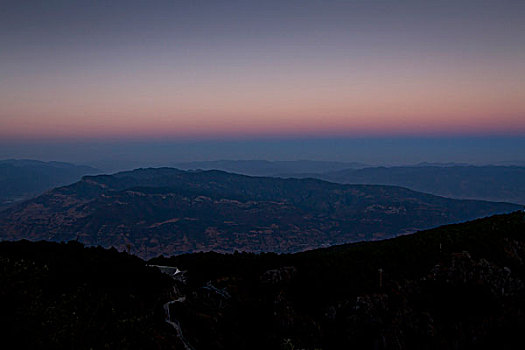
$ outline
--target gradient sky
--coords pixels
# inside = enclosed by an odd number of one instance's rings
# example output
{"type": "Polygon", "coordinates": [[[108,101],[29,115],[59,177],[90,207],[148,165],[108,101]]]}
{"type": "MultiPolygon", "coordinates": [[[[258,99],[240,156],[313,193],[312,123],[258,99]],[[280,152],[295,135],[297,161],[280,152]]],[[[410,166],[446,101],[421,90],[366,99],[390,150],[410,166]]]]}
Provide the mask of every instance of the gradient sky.
{"type": "Polygon", "coordinates": [[[525,1],[394,1],[272,1],[134,1],[4,1],[0,5],[0,138],[5,142],[98,139],[150,139],[195,140],[263,137],[320,137],[489,135],[523,137],[525,132],[525,1]]]}

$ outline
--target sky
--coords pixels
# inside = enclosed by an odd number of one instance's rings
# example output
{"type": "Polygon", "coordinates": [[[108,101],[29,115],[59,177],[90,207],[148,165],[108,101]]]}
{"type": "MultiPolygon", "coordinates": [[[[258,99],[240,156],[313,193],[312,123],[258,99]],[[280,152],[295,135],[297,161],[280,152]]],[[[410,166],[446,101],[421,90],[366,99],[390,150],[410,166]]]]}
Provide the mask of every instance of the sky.
{"type": "MultiPolygon", "coordinates": [[[[358,144],[364,137],[388,145],[390,139],[407,140],[417,147],[422,137],[430,145],[437,137],[442,143],[452,139],[465,142],[447,154],[452,160],[474,138],[482,147],[471,151],[474,158],[487,144],[497,148],[489,158],[513,158],[525,134],[525,1],[448,0],[434,1],[327,1],[313,0],[291,1],[185,1],[94,1],[4,1],[0,1],[0,155],[69,158],[64,145],[80,151],[107,144],[106,152],[118,145],[199,144],[192,156],[201,159],[217,157],[232,158],[227,151],[230,144],[251,150],[296,144],[306,147],[264,154],[255,152],[252,157],[278,158],[285,154],[290,158],[341,158],[344,154],[323,146],[324,153],[316,152],[319,145],[345,139],[358,144]],[[217,144],[225,151],[216,153],[217,144]]],[[[383,152],[383,159],[394,155],[385,147],[376,146],[383,152]]]]}

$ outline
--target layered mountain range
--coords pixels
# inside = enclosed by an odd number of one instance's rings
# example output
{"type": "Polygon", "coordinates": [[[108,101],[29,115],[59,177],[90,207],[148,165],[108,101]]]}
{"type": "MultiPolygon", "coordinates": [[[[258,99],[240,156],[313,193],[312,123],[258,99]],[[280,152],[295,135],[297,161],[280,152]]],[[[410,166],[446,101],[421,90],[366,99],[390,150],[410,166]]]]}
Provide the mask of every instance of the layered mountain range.
{"type": "Polygon", "coordinates": [[[222,170],[246,175],[303,178],[316,178],[332,182],[348,184],[369,184],[402,186],[417,191],[458,199],[474,199],[517,203],[525,205],[525,168],[519,163],[504,165],[473,165],[457,163],[422,163],[414,165],[392,166],[371,166],[360,163],[326,162],[316,161],[264,161],[260,160],[242,161],[224,160],[222,161],[210,161],[179,163],[174,166],[184,169],[222,170]]]}
{"type": "Polygon", "coordinates": [[[417,192],[400,187],[368,185],[342,185],[314,179],[288,179],[246,176],[218,171],[186,171],[170,168],[151,168],[118,173],[113,175],[87,176],[77,183],[55,189],[0,213],[0,238],[4,240],[26,239],[60,241],[77,240],[89,245],[113,246],[144,257],[213,250],[221,252],[246,251],[294,252],[342,243],[389,238],[418,230],[520,209],[519,205],[469,200],[455,200],[417,192]]]}

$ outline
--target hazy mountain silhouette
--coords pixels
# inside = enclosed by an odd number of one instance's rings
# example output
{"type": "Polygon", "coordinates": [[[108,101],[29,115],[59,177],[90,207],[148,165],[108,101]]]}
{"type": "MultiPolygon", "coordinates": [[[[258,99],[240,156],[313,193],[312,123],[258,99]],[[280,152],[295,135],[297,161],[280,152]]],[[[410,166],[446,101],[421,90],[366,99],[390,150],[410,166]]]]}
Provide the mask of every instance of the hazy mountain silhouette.
{"type": "Polygon", "coordinates": [[[284,177],[311,177],[339,183],[352,184],[371,184],[403,186],[414,190],[452,198],[465,199],[476,199],[494,201],[501,201],[525,204],[525,167],[511,166],[464,166],[450,165],[430,166],[422,164],[415,166],[381,167],[370,167],[359,169],[348,169],[320,174],[316,173],[300,174],[283,174],[284,177]]]}
{"type": "Polygon", "coordinates": [[[7,160],[0,160],[0,209],[14,202],[26,199],[58,186],[69,184],[79,180],[84,175],[100,173],[100,171],[94,168],[86,166],[81,166],[68,163],[58,162],[45,162],[33,160],[25,160],[9,159],[7,160]]]}
{"type": "Polygon", "coordinates": [[[362,168],[367,166],[363,163],[351,162],[315,161],[309,160],[285,161],[249,160],[218,160],[216,161],[200,161],[180,163],[174,163],[173,166],[183,170],[219,170],[246,175],[259,176],[273,176],[286,173],[290,174],[303,173],[320,173],[330,171],[334,171],[352,168],[362,168]]]}

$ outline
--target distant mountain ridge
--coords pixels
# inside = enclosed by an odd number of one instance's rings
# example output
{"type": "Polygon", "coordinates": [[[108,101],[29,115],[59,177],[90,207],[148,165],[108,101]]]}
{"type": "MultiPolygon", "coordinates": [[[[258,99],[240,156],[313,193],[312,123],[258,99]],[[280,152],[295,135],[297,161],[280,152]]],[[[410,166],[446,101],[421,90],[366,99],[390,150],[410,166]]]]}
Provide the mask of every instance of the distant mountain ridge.
{"type": "Polygon", "coordinates": [[[230,252],[234,250],[292,252],[343,243],[388,238],[422,229],[520,209],[516,204],[454,200],[416,192],[401,187],[366,185],[342,185],[314,179],[285,179],[265,177],[252,177],[218,171],[186,171],[170,168],[149,168],[119,173],[112,175],[86,176],[79,182],[53,190],[0,213],[0,239],[16,240],[20,239],[64,241],[77,239],[89,245],[113,246],[145,257],[211,250],[230,252]]]}
{"type": "Polygon", "coordinates": [[[101,173],[98,169],[90,167],[55,161],[47,162],[24,159],[7,159],[5,160],[0,160],[0,209],[15,202],[30,198],[52,188],[72,183],[79,180],[84,175],[101,173]]]}
{"type": "Polygon", "coordinates": [[[364,163],[352,162],[318,161],[306,160],[282,161],[253,160],[218,160],[214,161],[199,161],[179,163],[174,163],[173,167],[185,170],[219,170],[254,176],[274,176],[286,173],[294,174],[297,173],[323,173],[329,171],[333,171],[367,167],[364,163]]]}
{"type": "Polygon", "coordinates": [[[330,171],[320,174],[316,173],[298,174],[283,174],[284,177],[295,177],[302,178],[309,177],[322,179],[328,181],[347,184],[369,184],[402,186],[417,191],[458,199],[470,199],[511,202],[525,205],[525,167],[515,166],[484,166],[450,165],[446,166],[426,165],[422,164],[413,166],[379,167],[370,167],[358,169],[348,169],[336,171],[330,171]]]}

